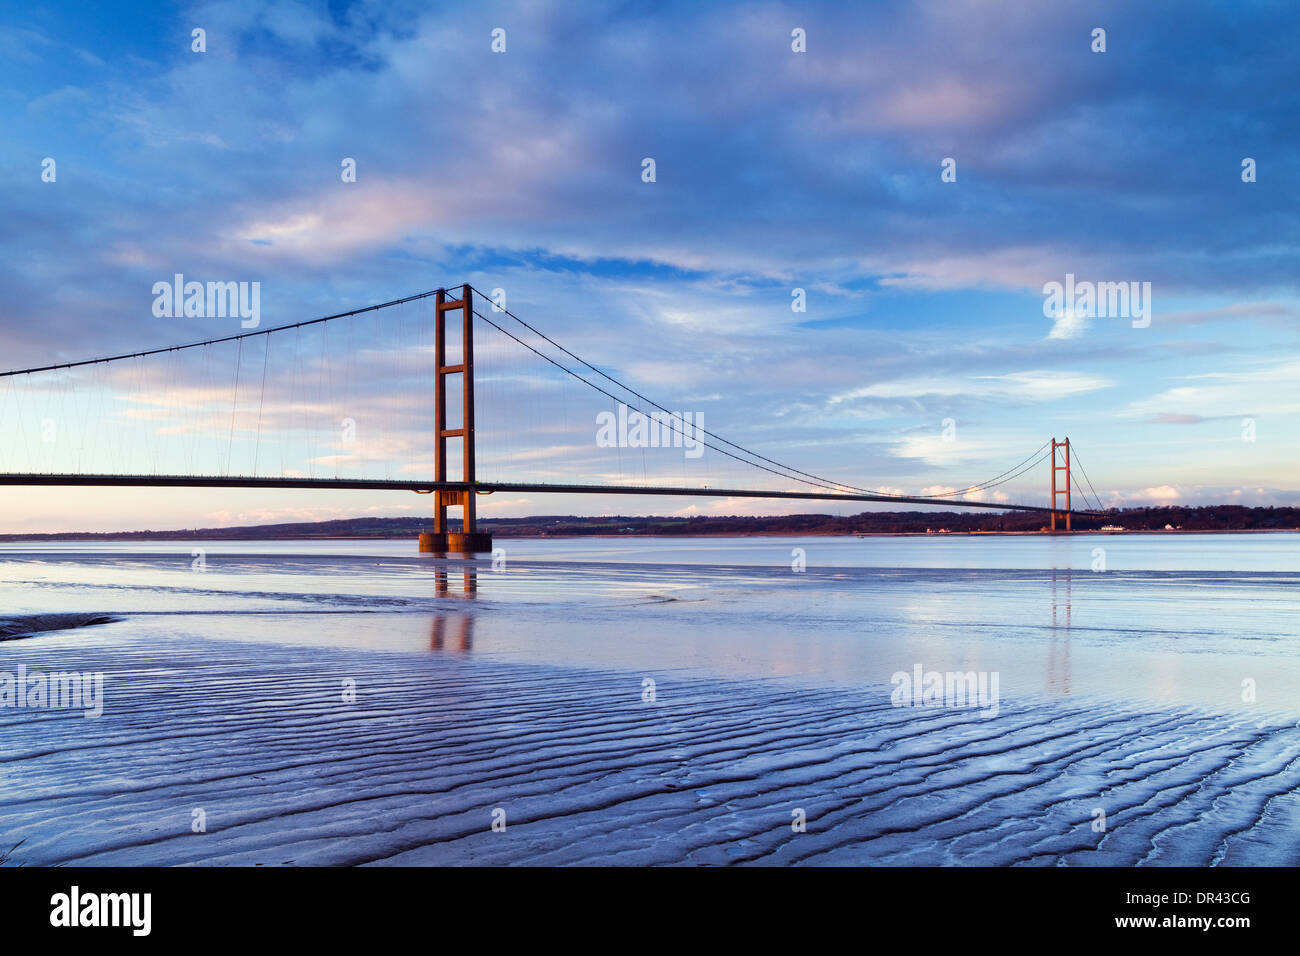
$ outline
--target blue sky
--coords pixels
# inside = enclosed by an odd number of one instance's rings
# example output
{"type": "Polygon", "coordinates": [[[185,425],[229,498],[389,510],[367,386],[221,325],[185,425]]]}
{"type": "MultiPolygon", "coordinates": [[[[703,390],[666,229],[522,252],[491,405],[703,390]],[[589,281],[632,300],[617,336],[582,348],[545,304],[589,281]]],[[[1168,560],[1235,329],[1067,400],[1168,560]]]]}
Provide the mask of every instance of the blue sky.
{"type": "MultiPolygon", "coordinates": [[[[1070,435],[1106,503],[1296,503],[1300,358],[1296,204],[1300,8],[1284,3],[988,3],[768,4],[530,3],[510,4],[240,3],[10,6],[0,21],[0,204],[0,364],[8,368],[208,337],[222,320],[154,318],[150,286],[173,275],[261,282],[263,325],[286,323],[460,281],[507,290],[511,310],[666,404],[703,410],[709,429],[805,470],[864,486],[914,493],[960,487],[1003,471],[1052,436],[1070,435]],[[1043,286],[1070,274],[1082,282],[1150,282],[1151,324],[1139,329],[1125,316],[1044,316],[1043,286]],[[357,182],[341,182],[342,158],[357,160],[357,182]],[[807,312],[791,311],[791,289],[806,290],[807,312]],[[57,182],[41,181],[43,158],[57,160],[57,182]],[[206,30],[206,53],[191,51],[192,29],[206,30]],[[506,52],[491,52],[493,29],[506,30],[506,52]],[[1256,160],[1257,182],[1242,182],[1244,158],[1256,160]],[[943,159],[956,159],[956,181],[941,181],[943,159]],[[656,182],[642,181],[643,158],[656,160],[656,182]],[[806,31],[806,53],[791,50],[793,29],[806,31]],[[1094,28],[1106,30],[1106,52],[1092,52],[1094,28]]],[[[301,492],[66,492],[0,491],[0,523],[22,529],[188,526],[422,511],[412,496],[301,492]]],[[[485,514],[629,511],[736,513],[793,509],[784,503],[615,499],[584,502],[514,497],[485,504],[485,514]]],[[[1046,468],[1000,489],[1017,501],[1046,501],[1046,468]]]]}

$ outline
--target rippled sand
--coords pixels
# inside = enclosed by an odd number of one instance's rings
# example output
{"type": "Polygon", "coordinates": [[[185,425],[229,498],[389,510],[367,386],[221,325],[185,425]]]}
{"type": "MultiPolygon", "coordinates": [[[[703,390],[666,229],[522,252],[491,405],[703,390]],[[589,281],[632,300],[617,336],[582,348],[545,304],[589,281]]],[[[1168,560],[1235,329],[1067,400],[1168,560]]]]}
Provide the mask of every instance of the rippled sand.
{"type": "MultiPolygon", "coordinates": [[[[1150,652],[1127,647],[1144,628],[1133,608],[1106,627],[1102,611],[1132,593],[1255,593],[1233,616],[1178,638],[1196,667],[1175,660],[1173,635],[1147,635],[1171,674],[1222,674],[1230,688],[1244,666],[1275,696],[1269,668],[1289,654],[1285,632],[1269,624],[1291,591],[1277,581],[1148,579],[1076,577],[1071,592],[1073,631],[1064,635],[1057,579],[1044,574],[952,575],[949,588],[926,597],[936,573],[834,572],[792,580],[769,570],[578,569],[520,565],[497,577],[480,564],[475,582],[415,560],[234,561],[202,577],[139,557],[133,565],[68,557],[6,563],[5,593],[85,613],[78,627],[0,643],[0,670],[104,672],[104,716],[85,720],[77,710],[0,709],[0,858],[14,864],[1067,864],[1296,865],[1300,856],[1300,725],[1283,707],[1195,706],[1186,696],[1078,693],[1117,667],[1142,667],[1150,652]],[[941,668],[1012,650],[996,718],[971,709],[891,707],[888,672],[909,656],[941,668]]],[[[27,617],[7,616],[12,638],[27,617]]]]}

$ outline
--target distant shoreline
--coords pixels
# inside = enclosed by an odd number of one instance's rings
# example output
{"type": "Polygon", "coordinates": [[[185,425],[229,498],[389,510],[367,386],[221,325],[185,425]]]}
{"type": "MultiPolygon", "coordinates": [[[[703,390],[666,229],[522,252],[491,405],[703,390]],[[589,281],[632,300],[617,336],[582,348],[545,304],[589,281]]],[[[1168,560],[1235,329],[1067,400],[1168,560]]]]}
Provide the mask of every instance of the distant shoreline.
{"type": "MultiPolygon", "coordinates": [[[[760,537],[767,538],[892,538],[907,537],[940,538],[1033,537],[1153,535],[1300,534],[1300,528],[1266,528],[1259,529],[1139,529],[1116,531],[1089,529],[1066,531],[845,532],[755,531],[679,533],[648,533],[626,534],[603,532],[552,534],[528,534],[494,533],[494,537],[505,539],[562,539],[587,538],[632,540],[645,538],[657,540],[760,537]]],[[[0,535],[0,543],[32,543],[140,541],[212,541],[233,542],[284,541],[398,541],[411,539],[411,534],[399,533],[376,535],[333,535],[329,534],[209,536],[201,533],[181,533],[122,532],[114,533],[0,535]]]]}
{"type": "MultiPolygon", "coordinates": [[[[881,511],[849,515],[816,513],[766,516],[619,516],[536,515],[517,518],[479,518],[479,530],[500,538],[592,537],[821,537],[1037,535],[1047,534],[1047,514],[1022,512],[983,514],[967,512],[881,511]]],[[[0,541],[211,540],[386,540],[412,538],[434,526],[431,515],[387,518],[346,518],[321,521],[164,530],[0,533],[0,541]]],[[[1249,533],[1300,530],[1300,508],[1216,505],[1191,508],[1163,507],[1118,509],[1093,516],[1073,515],[1073,533],[1112,534],[1139,533],[1249,533]],[[1106,527],[1120,525],[1124,531],[1106,531],[1106,527]]]]}

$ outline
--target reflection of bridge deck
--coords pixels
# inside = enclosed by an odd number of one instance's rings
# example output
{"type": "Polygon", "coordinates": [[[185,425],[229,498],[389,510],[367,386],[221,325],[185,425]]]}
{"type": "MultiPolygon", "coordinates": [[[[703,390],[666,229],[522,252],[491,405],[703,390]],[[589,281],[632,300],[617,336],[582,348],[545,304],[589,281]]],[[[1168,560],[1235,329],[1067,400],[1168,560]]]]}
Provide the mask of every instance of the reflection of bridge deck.
{"type": "MultiPolygon", "coordinates": [[[[1051,507],[916,496],[903,496],[807,491],[774,491],[739,489],[497,482],[431,482],[426,480],[338,479],[298,477],[253,477],[132,475],[0,474],[0,485],[107,487],[193,487],[384,490],[429,493],[440,491],[462,493],[472,488],[480,495],[498,492],[589,495],[639,495],[732,498],[802,499],[806,500],[872,502],[1049,513],[1054,511],[1051,507]]],[[[1096,516],[1094,512],[1072,511],[1073,515],[1096,516]]],[[[1058,516],[1068,513],[1056,508],[1058,516]]]]}

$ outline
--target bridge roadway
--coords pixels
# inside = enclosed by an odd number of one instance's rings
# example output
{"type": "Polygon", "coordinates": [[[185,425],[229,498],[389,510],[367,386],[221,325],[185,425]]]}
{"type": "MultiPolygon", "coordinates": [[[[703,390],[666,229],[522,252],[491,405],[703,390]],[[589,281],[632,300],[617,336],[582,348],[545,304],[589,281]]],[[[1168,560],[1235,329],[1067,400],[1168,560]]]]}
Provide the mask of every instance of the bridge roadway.
{"type": "MultiPolygon", "coordinates": [[[[875,502],[1027,512],[1052,513],[1052,507],[913,496],[900,496],[824,491],[768,491],[747,489],[588,485],[505,482],[438,482],[423,480],[228,477],[212,476],[24,474],[0,473],[0,486],[129,487],[279,488],[286,489],[338,489],[406,491],[429,493],[436,491],[464,492],[472,487],[479,494],[491,494],[495,492],[594,495],[650,495],[722,498],[726,497],[875,502]]],[[[1084,517],[1101,517],[1103,513],[1075,510],[1067,513],[1084,517]]],[[[1063,510],[1056,510],[1057,516],[1068,514],[1063,510]]]]}

